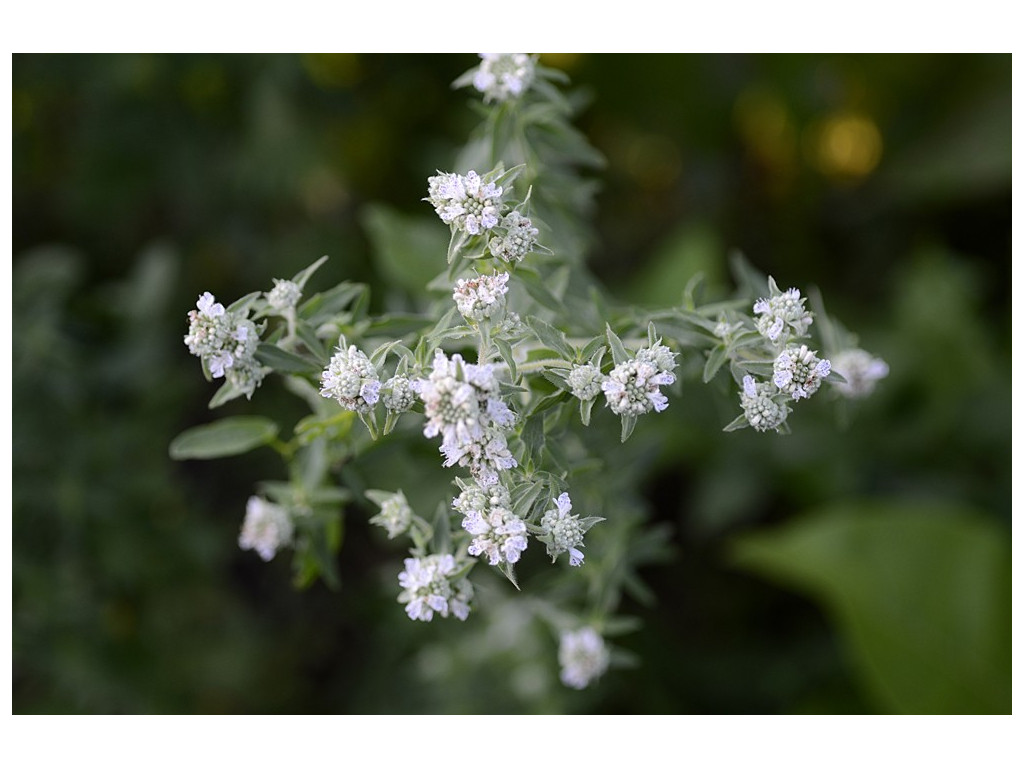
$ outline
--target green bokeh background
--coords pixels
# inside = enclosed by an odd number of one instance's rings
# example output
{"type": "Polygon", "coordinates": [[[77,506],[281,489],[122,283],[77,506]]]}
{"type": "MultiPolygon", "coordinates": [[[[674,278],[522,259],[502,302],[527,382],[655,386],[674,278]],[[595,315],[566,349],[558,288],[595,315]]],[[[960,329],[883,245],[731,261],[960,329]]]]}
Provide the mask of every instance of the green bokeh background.
{"type": "MultiPolygon", "coordinates": [[[[470,92],[453,92],[448,84],[474,63],[471,55],[340,55],[14,55],[13,60],[13,706],[15,712],[602,712],[606,713],[1009,712],[1011,97],[1011,59],[1008,55],[547,55],[543,62],[566,70],[587,101],[577,123],[609,162],[601,175],[590,266],[620,302],[672,305],[694,271],[721,289],[730,285],[728,254],[736,249],[785,287],[818,285],[833,313],[892,368],[872,399],[842,410],[821,397],[792,416],[793,436],[720,433],[737,408],[728,386],[687,384],[667,413],[638,427],[627,458],[637,463],[653,521],[669,530],[673,557],[644,571],[655,601],[627,605],[644,627],[615,641],[641,659],[639,668],[609,674],[594,690],[530,698],[500,672],[438,684],[424,642],[458,642],[458,627],[411,627],[393,598],[397,552],[351,508],[339,564],[343,588],[294,592],[284,558],[265,564],[235,544],[252,484],[282,473],[269,451],[210,463],[169,461],[166,446],[181,429],[207,421],[211,391],[184,345],[185,315],[203,290],[229,301],[331,255],[316,278],[318,289],[346,278],[370,283],[376,310],[403,302],[406,276],[370,248],[371,204],[426,219],[425,178],[449,163],[475,123],[470,92]]],[[[279,386],[268,385],[251,408],[235,401],[227,413],[269,411],[287,422],[300,415],[279,386]]]]}

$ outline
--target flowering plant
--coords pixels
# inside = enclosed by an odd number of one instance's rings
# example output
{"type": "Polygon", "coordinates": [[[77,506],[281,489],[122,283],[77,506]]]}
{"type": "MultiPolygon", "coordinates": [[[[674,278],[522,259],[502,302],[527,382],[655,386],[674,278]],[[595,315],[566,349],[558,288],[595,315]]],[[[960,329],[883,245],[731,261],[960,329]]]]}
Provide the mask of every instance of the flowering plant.
{"type": "Polygon", "coordinates": [[[609,640],[634,625],[618,612],[624,591],[641,589],[637,569],[664,553],[662,534],[645,528],[629,492],[599,470],[608,462],[580,435],[614,418],[619,442],[682,399],[683,380],[731,379],[736,418],[722,428],[787,432],[789,415],[826,385],[838,397],[863,397],[888,370],[825,314],[819,297],[780,287],[737,257],[733,263],[741,286],[736,296],[706,303],[699,276],[681,287],[679,304],[667,308],[611,307],[583,263],[594,187],[590,178],[602,159],[570,122],[574,110],[561,90],[565,77],[523,54],[482,54],[480,63],[454,82],[482,93],[484,120],[451,168],[426,179],[426,201],[449,234],[447,251],[422,254],[436,264],[437,277],[424,286],[415,312],[370,314],[367,286],[346,282],[308,296],[306,286],[326,257],[265,292],[254,292],[226,307],[204,292],[191,313],[185,343],[209,379],[225,379],[209,406],[254,396],[266,377],[277,374],[310,411],[283,441],[276,421],[258,416],[232,417],[188,430],[172,443],[171,454],[180,459],[227,456],[269,444],[288,466],[288,481],[266,481],[248,506],[239,543],[266,560],[291,547],[299,587],[321,578],[336,585],[343,513],[369,511],[371,522],[408,548],[402,569],[395,565],[394,596],[411,620],[426,622],[453,617],[466,622],[504,599],[486,573],[492,569],[529,597],[529,614],[558,640],[559,678],[569,687],[582,689],[625,660],[609,640]],[[357,468],[381,440],[411,447],[426,439],[442,454],[431,470],[443,477],[449,492],[431,515],[432,500],[407,497],[398,474],[385,489],[365,488],[357,468]],[[519,580],[542,543],[561,587],[519,580]]]}

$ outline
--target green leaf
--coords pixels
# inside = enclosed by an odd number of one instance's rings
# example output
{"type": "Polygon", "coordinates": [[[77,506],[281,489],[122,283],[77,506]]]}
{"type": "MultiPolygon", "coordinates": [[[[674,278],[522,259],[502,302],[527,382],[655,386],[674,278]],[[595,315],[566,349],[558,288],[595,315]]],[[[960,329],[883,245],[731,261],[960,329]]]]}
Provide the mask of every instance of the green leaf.
{"type": "Polygon", "coordinates": [[[620,365],[628,361],[630,357],[617,334],[613,331],[610,325],[606,325],[606,334],[612,353],[614,365],[620,365]]]}
{"type": "Polygon", "coordinates": [[[1011,713],[1011,567],[1009,531],[987,517],[948,505],[848,502],[771,531],[743,535],[734,542],[734,563],[814,596],[824,604],[847,639],[866,686],[886,712],[928,714],[1011,713]]]}
{"type": "Polygon", "coordinates": [[[316,363],[294,354],[281,349],[273,344],[260,343],[255,354],[257,360],[279,372],[290,373],[317,374],[322,371],[322,367],[316,363]]]}
{"type": "Polygon", "coordinates": [[[328,256],[324,255],[310,266],[302,270],[295,275],[291,280],[301,289],[303,289],[306,283],[313,273],[328,260],[328,256]]]}
{"type": "Polygon", "coordinates": [[[375,254],[374,265],[380,269],[388,284],[400,286],[415,295],[421,294],[426,286],[436,274],[442,263],[442,256],[445,252],[448,229],[433,215],[409,215],[401,213],[385,205],[375,204],[365,208],[361,217],[361,222],[369,237],[375,254]]]}
{"type": "Polygon", "coordinates": [[[543,279],[538,274],[522,268],[516,271],[516,275],[532,298],[544,307],[558,314],[562,313],[564,309],[562,302],[553,294],[543,279]]]}
{"type": "Polygon", "coordinates": [[[703,382],[708,384],[727,359],[726,350],[723,346],[719,345],[710,351],[704,368],[703,377],[703,382]]]}
{"type": "Polygon", "coordinates": [[[527,324],[542,343],[559,354],[564,359],[571,360],[574,356],[572,348],[568,343],[564,333],[538,317],[529,315],[526,319],[527,324]]]}
{"type": "Polygon", "coordinates": [[[239,416],[226,418],[209,424],[187,429],[176,437],[170,444],[169,452],[172,459],[207,459],[238,455],[270,442],[275,438],[278,432],[277,423],[265,418],[256,416],[239,416]]]}
{"type": "Polygon", "coordinates": [[[621,442],[625,443],[630,436],[635,427],[637,420],[637,416],[632,414],[621,414],[621,421],[622,426],[621,437],[621,442]]]}

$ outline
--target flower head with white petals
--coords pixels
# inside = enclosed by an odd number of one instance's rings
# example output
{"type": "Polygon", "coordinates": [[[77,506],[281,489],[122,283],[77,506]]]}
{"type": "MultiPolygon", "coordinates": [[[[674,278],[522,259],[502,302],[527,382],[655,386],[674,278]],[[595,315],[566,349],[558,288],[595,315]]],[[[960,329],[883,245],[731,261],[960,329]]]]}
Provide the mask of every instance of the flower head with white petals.
{"type": "Polygon", "coordinates": [[[560,678],[565,685],[577,689],[584,689],[607,670],[610,660],[610,654],[600,634],[591,627],[585,627],[573,632],[563,632],[560,637],[558,656],[561,667],[560,678]]]}
{"type": "Polygon", "coordinates": [[[774,343],[784,344],[791,339],[805,337],[813,320],[813,314],[804,308],[805,299],[797,288],[791,288],[783,292],[779,290],[773,279],[769,277],[770,298],[760,298],[753,304],[753,313],[760,316],[754,320],[759,333],[774,343]]]}
{"type": "Polygon", "coordinates": [[[518,465],[508,448],[504,432],[515,423],[516,416],[501,399],[492,364],[477,365],[466,363],[458,353],[449,358],[438,349],[429,377],[416,381],[416,389],[424,404],[427,421],[423,431],[426,437],[442,436],[441,451],[446,457],[445,466],[468,466],[478,482],[488,485],[498,482],[499,472],[518,465]]]}
{"type": "Polygon", "coordinates": [[[463,518],[462,527],[474,536],[468,550],[470,555],[486,555],[492,567],[503,562],[511,564],[517,563],[528,544],[528,536],[526,523],[509,509],[493,506],[487,513],[471,511],[463,518]]]}
{"type": "Polygon", "coordinates": [[[757,382],[752,376],[748,375],[743,378],[743,388],[741,392],[741,402],[746,420],[755,430],[763,432],[773,429],[777,431],[785,421],[790,411],[789,407],[785,402],[784,398],[770,382],[757,382]]]}
{"type": "Polygon", "coordinates": [[[275,279],[274,280],[275,286],[270,292],[266,293],[267,302],[274,309],[279,312],[284,312],[295,307],[300,299],[302,294],[300,287],[294,282],[290,280],[275,279]]]}
{"type": "Polygon", "coordinates": [[[465,578],[458,575],[464,565],[449,554],[435,555],[404,559],[405,569],[399,575],[399,583],[402,589],[397,601],[406,605],[406,613],[412,620],[431,621],[435,613],[445,617],[451,614],[464,621],[468,618],[473,594],[472,584],[465,578]]]}
{"type": "Polygon", "coordinates": [[[832,369],[844,378],[846,382],[838,382],[834,385],[838,391],[847,398],[862,398],[871,394],[874,390],[877,382],[888,375],[890,369],[883,359],[873,357],[867,352],[861,349],[849,349],[841,352],[832,359],[832,369]]]}
{"type": "Polygon", "coordinates": [[[439,171],[439,175],[428,178],[428,196],[424,199],[432,204],[441,219],[455,228],[471,235],[478,235],[495,227],[499,222],[503,206],[502,198],[503,190],[492,182],[486,182],[473,170],[464,176],[452,173],[444,173],[439,171]]]}
{"type": "Polygon", "coordinates": [[[809,397],[819,389],[822,380],[831,373],[831,361],[819,359],[805,344],[798,347],[794,345],[786,348],[776,359],[773,366],[774,372],[773,381],[780,391],[788,395],[794,400],[804,399],[809,397]]]}
{"type": "Polygon", "coordinates": [[[285,508],[267,501],[260,497],[254,496],[247,501],[245,517],[239,538],[239,547],[244,550],[255,550],[264,561],[270,561],[278,549],[291,543],[294,527],[290,514],[285,508]]]}
{"type": "Polygon", "coordinates": [[[530,252],[534,249],[540,231],[533,225],[531,219],[521,215],[518,211],[511,211],[500,221],[500,226],[506,230],[504,235],[492,237],[488,244],[490,252],[496,257],[508,262],[519,262],[530,252]]]}
{"type": "Polygon", "coordinates": [[[547,554],[552,557],[553,563],[562,552],[568,552],[570,565],[581,566],[585,555],[578,549],[583,546],[583,538],[586,531],[603,518],[591,517],[582,519],[577,515],[571,515],[572,504],[569,494],[563,492],[555,501],[555,508],[546,511],[540,521],[541,534],[537,538],[547,544],[547,554]]]}
{"type": "Polygon", "coordinates": [[[509,54],[481,53],[479,55],[482,61],[472,75],[472,84],[476,89],[484,94],[484,101],[504,101],[521,96],[529,87],[533,81],[535,70],[535,58],[521,53],[509,54]]]}
{"type": "Polygon", "coordinates": [[[320,393],[323,397],[335,399],[343,408],[360,413],[368,413],[379,400],[381,385],[376,369],[365,354],[352,344],[346,348],[342,339],[326,370],[322,371],[320,393]]]}
{"type": "Polygon", "coordinates": [[[505,296],[508,291],[507,285],[509,278],[509,273],[497,273],[493,275],[483,275],[458,280],[453,291],[453,297],[460,313],[470,322],[479,322],[492,317],[499,313],[505,304],[505,296]]]}
{"type": "Polygon", "coordinates": [[[183,338],[191,354],[200,357],[211,378],[225,378],[227,382],[250,398],[267,372],[254,357],[259,341],[259,331],[254,323],[246,317],[247,313],[229,311],[216,301],[212,293],[206,292],[200,296],[196,304],[197,308],[189,313],[189,333],[183,338]]]}
{"type": "Polygon", "coordinates": [[[660,390],[660,386],[672,384],[675,380],[674,374],[668,371],[662,371],[652,362],[635,358],[616,365],[601,385],[609,408],[618,415],[640,415],[654,410],[660,412],[669,407],[667,398],[660,390]]]}

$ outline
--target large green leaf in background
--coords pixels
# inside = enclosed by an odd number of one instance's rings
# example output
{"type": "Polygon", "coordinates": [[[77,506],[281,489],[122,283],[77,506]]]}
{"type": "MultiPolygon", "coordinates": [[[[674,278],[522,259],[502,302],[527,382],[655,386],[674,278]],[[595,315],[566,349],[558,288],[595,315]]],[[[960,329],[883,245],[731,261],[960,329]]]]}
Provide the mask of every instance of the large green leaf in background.
{"type": "Polygon", "coordinates": [[[734,563],[810,594],[823,603],[844,633],[864,682],[882,711],[923,714],[1011,713],[1011,574],[1009,530],[985,516],[950,506],[908,506],[904,504],[849,503],[821,511],[772,531],[745,534],[734,541],[734,563]]]}

